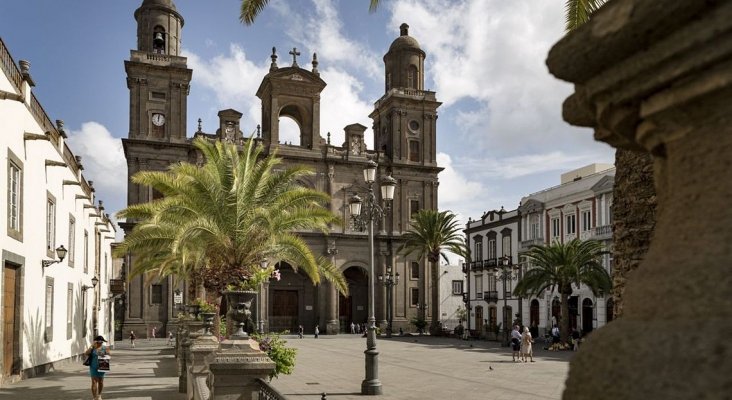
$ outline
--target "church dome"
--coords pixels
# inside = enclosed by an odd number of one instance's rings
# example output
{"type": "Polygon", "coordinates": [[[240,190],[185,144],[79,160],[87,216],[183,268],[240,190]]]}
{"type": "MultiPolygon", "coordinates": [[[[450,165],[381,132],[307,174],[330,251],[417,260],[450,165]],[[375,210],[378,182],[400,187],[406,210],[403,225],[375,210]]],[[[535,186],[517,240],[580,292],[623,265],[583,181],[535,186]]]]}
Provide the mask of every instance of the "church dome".
{"type": "Polygon", "coordinates": [[[419,43],[416,39],[408,35],[408,31],[409,27],[407,23],[403,23],[400,27],[400,36],[393,41],[389,49],[390,52],[396,50],[407,49],[411,48],[412,49],[421,50],[419,43]]]}
{"type": "Polygon", "coordinates": [[[142,7],[147,6],[160,6],[176,10],[176,7],[172,0],[144,0],[142,4],[142,7]]]}

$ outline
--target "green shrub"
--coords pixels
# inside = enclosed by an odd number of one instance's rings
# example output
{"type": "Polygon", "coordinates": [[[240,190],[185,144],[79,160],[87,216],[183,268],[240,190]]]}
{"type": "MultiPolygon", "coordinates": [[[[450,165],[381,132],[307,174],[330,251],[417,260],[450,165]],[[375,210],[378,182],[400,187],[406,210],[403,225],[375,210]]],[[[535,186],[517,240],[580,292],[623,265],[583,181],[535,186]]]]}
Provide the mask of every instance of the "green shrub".
{"type": "Polygon", "coordinates": [[[274,333],[262,334],[264,335],[256,334],[251,335],[259,344],[260,350],[266,353],[275,364],[275,369],[270,375],[270,380],[273,378],[277,378],[279,374],[289,375],[293,372],[295,364],[296,353],[296,349],[287,347],[285,346],[287,342],[281,338],[279,334],[274,333]]]}

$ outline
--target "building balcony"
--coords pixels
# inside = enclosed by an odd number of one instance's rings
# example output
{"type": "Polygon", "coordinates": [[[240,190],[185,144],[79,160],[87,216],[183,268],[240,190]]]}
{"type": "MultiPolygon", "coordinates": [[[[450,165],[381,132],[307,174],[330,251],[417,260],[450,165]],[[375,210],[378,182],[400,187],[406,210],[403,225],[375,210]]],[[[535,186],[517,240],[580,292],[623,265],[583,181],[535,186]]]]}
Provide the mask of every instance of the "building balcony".
{"type": "Polygon", "coordinates": [[[604,225],[595,228],[592,237],[592,239],[599,240],[603,240],[612,239],[612,225],[604,225]]]}
{"type": "Polygon", "coordinates": [[[485,291],[483,294],[483,300],[489,303],[497,303],[498,299],[498,292],[496,291],[485,291]]]}
{"type": "Polygon", "coordinates": [[[543,238],[539,236],[539,238],[530,239],[522,241],[520,241],[519,246],[519,252],[528,251],[532,245],[542,245],[545,243],[543,238]]]}

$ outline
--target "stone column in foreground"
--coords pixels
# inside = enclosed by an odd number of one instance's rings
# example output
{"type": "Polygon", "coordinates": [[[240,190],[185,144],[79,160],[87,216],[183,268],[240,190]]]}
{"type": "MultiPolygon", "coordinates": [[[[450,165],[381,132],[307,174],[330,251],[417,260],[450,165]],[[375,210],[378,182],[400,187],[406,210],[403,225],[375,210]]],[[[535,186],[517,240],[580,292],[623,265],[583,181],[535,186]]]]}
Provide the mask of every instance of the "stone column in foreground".
{"type": "Polygon", "coordinates": [[[655,230],[648,253],[638,269],[628,276],[622,317],[595,332],[572,361],[563,399],[728,399],[732,388],[732,344],[727,337],[732,327],[732,208],[729,203],[732,198],[732,1],[612,0],[595,13],[587,24],[569,34],[551,49],[547,62],[552,75],[575,84],[575,93],[564,102],[564,117],[570,124],[595,128],[595,138],[618,148],[649,152],[653,157],[658,206],[655,230]]]}

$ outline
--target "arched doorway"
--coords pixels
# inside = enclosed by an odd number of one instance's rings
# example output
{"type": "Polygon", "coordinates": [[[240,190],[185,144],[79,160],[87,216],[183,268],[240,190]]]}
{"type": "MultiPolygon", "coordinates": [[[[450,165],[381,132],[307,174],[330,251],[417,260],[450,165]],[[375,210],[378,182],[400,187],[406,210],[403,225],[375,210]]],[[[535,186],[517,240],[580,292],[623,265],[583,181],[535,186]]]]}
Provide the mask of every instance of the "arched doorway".
{"type": "Polygon", "coordinates": [[[287,263],[282,262],[277,264],[281,277],[280,281],[271,281],[269,289],[269,331],[274,332],[297,332],[298,325],[302,325],[307,332],[312,331],[316,323],[312,305],[308,311],[306,306],[314,304],[315,298],[315,288],[308,278],[298,273],[287,263]]]}
{"type": "Polygon", "coordinates": [[[585,335],[593,330],[593,303],[591,299],[585,298],[582,302],[582,331],[585,335]]]}
{"type": "Polygon", "coordinates": [[[554,325],[559,326],[559,324],[561,317],[561,303],[558,297],[554,296],[552,303],[551,312],[551,325],[554,326],[554,325]]]}
{"type": "Polygon", "coordinates": [[[614,300],[610,297],[606,302],[606,319],[607,323],[611,322],[614,318],[614,300]]]}
{"type": "Polygon", "coordinates": [[[529,325],[531,333],[533,337],[538,337],[538,330],[540,314],[540,304],[537,299],[533,299],[530,304],[530,318],[529,325]]]}
{"type": "Polygon", "coordinates": [[[343,273],[348,285],[349,291],[348,297],[339,294],[339,320],[341,332],[350,332],[350,323],[363,324],[367,322],[368,316],[368,274],[364,268],[353,266],[346,269],[343,273]]]}

